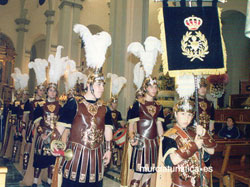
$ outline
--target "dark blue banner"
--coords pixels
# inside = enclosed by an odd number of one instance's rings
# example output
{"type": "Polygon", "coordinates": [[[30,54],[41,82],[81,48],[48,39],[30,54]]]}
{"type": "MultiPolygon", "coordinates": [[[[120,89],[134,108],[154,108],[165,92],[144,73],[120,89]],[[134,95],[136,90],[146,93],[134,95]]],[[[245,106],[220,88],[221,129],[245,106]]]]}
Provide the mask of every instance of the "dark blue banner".
{"type": "Polygon", "coordinates": [[[164,32],[161,36],[165,50],[163,55],[166,55],[163,65],[165,74],[168,71],[171,76],[175,76],[186,73],[190,73],[198,75],[201,74],[215,74],[224,73],[226,70],[226,55],[223,55],[223,51],[225,53],[224,43],[221,37],[221,33],[220,22],[218,14],[218,8],[216,7],[163,7],[163,15],[164,21],[161,23],[165,25],[160,28],[164,28],[164,32]]]}

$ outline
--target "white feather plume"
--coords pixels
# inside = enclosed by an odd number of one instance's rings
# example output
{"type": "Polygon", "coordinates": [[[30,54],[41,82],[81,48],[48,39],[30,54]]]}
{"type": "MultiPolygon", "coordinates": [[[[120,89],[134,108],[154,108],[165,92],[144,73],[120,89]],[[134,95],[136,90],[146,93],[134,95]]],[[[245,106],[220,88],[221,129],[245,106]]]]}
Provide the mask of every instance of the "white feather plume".
{"type": "Polygon", "coordinates": [[[101,68],[103,65],[105,61],[105,57],[107,49],[111,44],[111,38],[110,34],[104,31],[101,32],[94,35],[92,35],[88,28],[85,26],[80,24],[76,24],[75,26],[74,24],[74,32],[79,34],[82,39],[84,43],[84,47],[86,52],[86,56],[87,66],[91,68],[101,68]]]}
{"type": "Polygon", "coordinates": [[[67,63],[67,68],[69,72],[73,72],[76,71],[76,64],[74,60],[68,60],[67,63]]]}
{"type": "Polygon", "coordinates": [[[68,57],[61,57],[61,49],[64,47],[59,45],[57,48],[56,54],[55,56],[51,54],[50,56],[49,54],[48,60],[50,64],[49,74],[50,82],[50,83],[54,83],[57,84],[57,83],[61,77],[64,73],[66,69],[67,65],[68,57]]]}
{"type": "Polygon", "coordinates": [[[11,74],[11,78],[12,77],[14,81],[14,86],[16,91],[17,90],[21,88],[21,86],[19,77],[21,74],[21,72],[19,68],[14,68],[14,73],[11,74]]]}
{"type": "Polygon", "coordinates": [[[20,69],[18,68],[14,68],[14,73],[11,74],[12,79],[13,77],[15,88],[16,90],[20,89],[24,89],[26,88],[28,84],[28,80],[29,78],[28,74],[22,74],[20,69]]]}
{"type": "Polygon", "coordinates": [[[28,84],[29,76],[28,74],[22,74],[20,78],[21,88],[22,90],[26,88],[27,88],[28,84]]]}
{"type": "Polygon", "coordinates": [[[136,57],[141,58],[141,56],[144,52],[145,54],[145,52],[144,48],[142,44],[138,42],[133,42],[130,44],[129,45],[127,49],[127,52],[130,53],[131,53],[136,56],[136,57]]]}
{"type": "Polygon", "coordinates": [[[79,79],[82,79],[83,75],[81,72],[76,71],[74,72],[70,72],[67,78],[67,81],[65,86],[66,90],[67,93],[69,90],[74,88],[76,84],[79,79]]]}
{"type": "Polygon", "coordinates": [[[138,91],[141,87],[145,76],[145,75],[143,67],[141,64],[141,62],[140,62],[136,64],[134,68],[134,83],[136,86],[138,91]]]}
{"type": "Polygon", "coordinates": [[[109,73],[106,75],[108,76],[106,77],[111,79],[111,85],[112,83],[111,89],[112,87],[111,92],[113,96],[118,96],[119,93],[124,85],[126,84],[127,80],[126,78],[121,76],[119,77],[118,75],[110,73],[109,73]]]}
{"type": "Polygon", "coordinates": [[[83,83],[84,84],[84,88],[86,88],[88,76],[86,74],[82,74],[80,78],[79,76],[79,83],[83,83]]]}
{"type": "Polygon", "coordinates": [[[194,77],[193,75],[182,75],[184,76],[180,76],[176,78],[176,82],[177,88],[176,90],[179,95],[180,98],[184,98],[187,99],[191,96],[192,96],[195,90],[195,86],[194,77]]]}
{"type": "Polygon", "coordinates": [[[129,45],[127,50],[128,52],[133,54],[137,57],[141,59],[140,60],[142,63],[144,67],[144,70],[146,74],[146,77],[150,76],[152,74],[153,68],[157,59],[158,53],[162,53],[162,48],[160,40],[155,37],[150,36],[148,37],[147,37],[144,43],[145,47],[145,51],[142,45],[138,42],[134,42],[129,45]]]}
{"type": "Polygon", "coordinates": [[[146,52],[147,51],[155,51],[155,50],[159,52],[161,55],[163,51],[161,43],[161,41],[155,37],[149,36],[149,38],[148,36],[144,42],[146,52]]]}
{"type": "Polygon", "coordinates": [[[38,58],[33,61],[35,62],[30,62],[28,65],[29,69],[32,69],[33,68],[36,75],[37,83],[37,85],[43,84],[46,80],[46,68],[48,65],[48,64],[47,60],[38,58]]]}

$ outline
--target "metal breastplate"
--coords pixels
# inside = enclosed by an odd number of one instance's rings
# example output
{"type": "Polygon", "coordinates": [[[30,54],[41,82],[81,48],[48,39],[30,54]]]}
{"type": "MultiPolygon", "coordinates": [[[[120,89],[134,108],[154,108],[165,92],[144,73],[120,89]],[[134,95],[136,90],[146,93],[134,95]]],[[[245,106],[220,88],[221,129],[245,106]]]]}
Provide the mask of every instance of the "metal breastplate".
{"type": "Polygon", "coordinates": [[[112,111],[111,113],[112,121],[114,129],[113,130],[115,131],[119,129],[120,127],[121,129],[121,126],[118,122],[118,112],[116,111],[112,111]]]}
{"type": "Polygon", "coordinates": [[[209,127],[209,125],[211,117],[211,106],[210,102],[206,100],[201,100],[200,98],[199,103],[199,121],[200,125],[201,125],[206,129],[210,128],[209,127]]]}
{"type": "Polygon", "coordinates": [[[71,135],[69,141],[75,142],[81,144],[90,149],[94,149],[98,147],[103,143],[104,139],[105,117],[106,110],[105,106],[96,104],[92,104],[82,102],[78,104],[78,111],[73,121],[71,131],[71,135]]]}
{"type": "Polygon", "coordinates": [[[140,119],[138,123],[137,124],[137,133],[141,135],[141,136],[149,139],[153,139],[157,137],[157,127],[156,122],[158,114],[160,110],[160,107],[156,105],[157,106],[151,105],[146,105],[140,104],[140,119]]]}
{"type": "MultiPolygon", "coordinates": [[[[196,180],[199,178],[200,174],[199,169],[200,165],[196,152],[195,154],[187,159],[185,159],[178,164],[179,165],[174,166],[175,169],[173,173],[172,174],[172,179],[175,184],[183,186],[200,186],[196,183],[200,181],[196,180]],[[194,170],[189,170],[190,168],[194,170]]],[[[180,152],[185,152],[189,151],[191,145],[189,144],[194,141],[188,137],[184,137],[182,136],[178,133],[176,138],[175,139],[175,140],[179,150],[180,148],[182,151],[180,152]]],[[[189,132],[188,135],[190,136],[189,132]]]]}
{"type": "Polygon", "coordinates": [[[57,119],[58,121],[58,115],[60,108],[60,106],[58,102],[56,101],[54,102],[46,102],[43,107],[43,118],[41,124],[46,127],[50,129],[54,129],[56,125],[57,119]]]}
{"type": "Polygon", "coordinates": [[[50,128],[50,129],[54,129],[56,125],[57,119],[58,121],[58,117],[55,113],[47,112],[46,110],[44,117],[44,125],[50,128]]]}

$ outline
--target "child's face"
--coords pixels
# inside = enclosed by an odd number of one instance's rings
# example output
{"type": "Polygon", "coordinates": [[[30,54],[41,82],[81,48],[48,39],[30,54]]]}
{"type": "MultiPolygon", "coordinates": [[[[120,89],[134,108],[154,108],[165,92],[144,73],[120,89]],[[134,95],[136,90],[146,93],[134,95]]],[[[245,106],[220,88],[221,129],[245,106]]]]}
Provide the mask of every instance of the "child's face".
{"type": "Polygon", "coordinates": [[[55,88],[51,87],[48,89],[48,98],[53,99],[55,99],[56,98],[57,92],[55,88]]]}
{"type": "Polygon", "coordinates": [[[207,88],[203,86],[199,88],[198,91],[199,96],[205,97],[207,92],[207,88]]]}
{"type": "Polygon", "coordinates": [[[175,114],[176,120],[179,126],[183,128],[185,128],[189,125],[192,120],[194,116],[192,113],[188,112],[178,112],[176,113],[175,114]]]}
{"type": "Polygon", "coordinates": [[[154,85],[150,85],[147,87],[147,91],[148,95],[153,96],[151,97],[155,97],[157,95],[158,89],[157,85],[155,83],[154,85]]]}
{"type": "Polygon", "coordinates": [[[117,103],[112,102],[111,105],[114,110],[118,109],[117,108],[117,103]]]}

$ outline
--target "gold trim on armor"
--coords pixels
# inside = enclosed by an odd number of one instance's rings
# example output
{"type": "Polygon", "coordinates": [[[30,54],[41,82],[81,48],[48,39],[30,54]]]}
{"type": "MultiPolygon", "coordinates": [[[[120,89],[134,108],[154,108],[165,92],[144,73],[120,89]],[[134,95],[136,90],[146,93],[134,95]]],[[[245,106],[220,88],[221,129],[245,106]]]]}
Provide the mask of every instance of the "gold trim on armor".
{"type": "Polygon", "coordinates": [[[89,143],[90,144],[90,148],[92,149],[96,147],[96,145],[97,145],[103,141],[103,130],[101,129],[97,129],[96,123],[94,117],[91,120],[91,127],[93,128],[84,129],[86,130],[81,129],[81,141],[86,147],[86,143],[89,143]]]}
{"type": "Polygon", "coordinates": [[[136,100],[138,101],[138,102],[142,104],[145,104],[145,99],[144,98],[140,98],[136,100]]]}
{"type": "Polygon", "coordinates": [[[90,174],[89,182],[92,183],[90,182],[95,182],[96,175],[94,174],[90,174]]]}
{"type": "Polygon", "coordinates": [[[56,105],[52,104],[48,104],[50,105],[47,105],[48,110],[52,113],[55,111],[56,107],[56,105]]]}
{"type": "Polygon", "coordinates": [[[72,125],[67,123],[62,122],[58,122],[57,121],[56,126],[60,126],[68,128],[71,128],[72,125]]]}
{"type": "Polygon", "coordinates": [[[71,177],[69,177],[75,181],[76,177],[76,172],[71,172],[71,177]]]}
{"type": "Polygon", "coordinates": [[[42,119],[42,117],[37,118],[35,121],[34,119],[34,124],[40,122],[42,119]]]}
{"type": "Polygon", "coordinates": [[[113,113],[111,114],[113,119],[117,118],[116,117],[116,113],[113,113]]]}
{"type": "Polygon", "coordinates": [[[131,119],[127,122],[131,123],[139,121],[141,119],[138,117],[131,119]]]}
{"type": "Polygon", "coordinates": [[[156,107],[153,105],[148,105],[150,106],[146,106],[148,112],[153,118],[156,112],[156,107]]]}
{"type": "Polygon", "coordinates": [[[164,161],[168,155],[172,154],[173,153],[178,149],[175,148],[171,148],[164,154],[162,162],[163,161],[164,161]]]}
{"type": "Polygon", "coordinates": [[[86,174],[80,174],[79,181],[80,182],[85,182],[86,180],[86,174]]]}
{"type": "Polygon", "coordinates": [[[69,175],[69,170],[67,169],[64,170],[64,175],[65,175],[67,179],[69,175]]]}
{"type": "Polygon", "coordinates": [[[113,126],[109,124],[105,124],[105,127],[110,127],[113,131],[114,127],[113,126]]]}
{"type": "Polygon", "coordinates": [[[98,173],[98,181],[101,181],[103,178],[103,174],[102,173],[98,173]]]}
{"type": "Polygon", "coordinates": [[[39,104],[40,108],[41,107],[47,102],[45,101],[36,102],[39,104]]]}
{"type": "Polygon", "coordinates": [[[158,117],[157,120],[158,121],[164,122],[165,121],[162,117],[158,117]]]}

